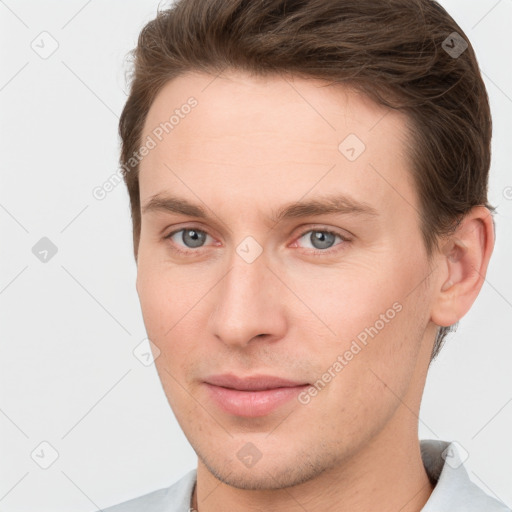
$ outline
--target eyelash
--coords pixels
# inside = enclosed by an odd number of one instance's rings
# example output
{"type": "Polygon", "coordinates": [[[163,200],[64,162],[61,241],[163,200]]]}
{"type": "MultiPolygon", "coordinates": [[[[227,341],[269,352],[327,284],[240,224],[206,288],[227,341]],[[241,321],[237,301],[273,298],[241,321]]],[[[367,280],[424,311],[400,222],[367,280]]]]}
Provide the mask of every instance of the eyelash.
{"type": "MultiPolygon", "coordinates": [[[[339,232],[328,229],[321,229],[311,228],[304,231],[295,239],[298,240],[308,233],[313,232],[317,232],[331,234],[340,238],[344,242],[327,249],[323,250],[316,249],[308,250],[308,254],[314,256],[331,255],[343,249],[338,247],[346,245],[344,244],[351,241],[339,232]]],[[[205,249],[203,247],[196,249],[191,249],[185,250],[180,248],[171,242],[171,246],[172,250],[180,254],[189,255],[193,253],[202,253],[201,249],[205,249]]],[[[187,230],[192,230],[200,232],[210,236],[206,231],[191,226],[187,226],[180,229],[173,231],[164,237],[165,240],[171,239],[171,237],[177,233],[187,230]]]]}

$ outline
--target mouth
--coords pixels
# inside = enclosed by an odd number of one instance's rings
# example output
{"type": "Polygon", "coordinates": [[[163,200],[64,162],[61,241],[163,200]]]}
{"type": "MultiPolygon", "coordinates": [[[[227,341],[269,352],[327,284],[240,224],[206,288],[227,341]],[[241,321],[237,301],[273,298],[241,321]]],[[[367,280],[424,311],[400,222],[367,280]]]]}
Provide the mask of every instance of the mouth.
{"type": "Polygon", "coordinates": [[[258,417],[267,415],[297,396],[304,389],[311,385],[302,381],[296,381],[274,376],[256,375],[245,377],[239,377],[231,374],[209,376],[204,383],[213,402],[220,410],[231,415],[246,417],[258,417]]]}

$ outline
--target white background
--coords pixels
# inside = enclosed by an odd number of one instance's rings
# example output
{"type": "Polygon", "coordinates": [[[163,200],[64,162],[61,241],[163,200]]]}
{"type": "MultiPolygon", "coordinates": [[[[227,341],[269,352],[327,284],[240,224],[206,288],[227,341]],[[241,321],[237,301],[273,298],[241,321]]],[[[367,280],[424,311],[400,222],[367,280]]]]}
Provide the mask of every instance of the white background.
{"type": "MultiPolygon", "coordinates": [[[[132,233],[128,196],[123,182],[102,201],[94,199],[92,189],[106,181],[117,169],[119,143],[116,124],[126,98],[125,55],[135,46],[139,30],[156,15],[157,0],[129,2],[119,0],[46,2],[5,0],[0,2],[0,139],[1,159],[0,208],[1,237],[0,246],[0,512],[61,511],[91,512],[171,484],[196,465],[196,458],[167,404],[154,367],[141,364],[131,352],[146,337],[135,287],[136,268],[132,253],[132,233]],[[58,452],[58,459],[47,469],[40,468],[30,454],[45,440],[58,452]],[[60,45],[53,55],[43,60],[30,46],[44,30],[60,45]],[[35,257],[31,248],[44,236],[57,246],[58,253],[45,264],[35,257]]],[[[510,368],[512,349],[509,321],[512,316],[512,202],[505,193],[512,184],[512,66],[512,0],[490,1],[444,0],[443,4],[461,26],[474,45],[488,89],[494,118],[493,158],[490,186],[490,202],[498,207],[496,248],[482,292],[431,368],[420,413],[420,438],[456,440],[470,453],[465,465],[472,480],[510,506],[512,502],[512,390],[510,368]]],[[[52,453],[43,445],[44,458],[52,453]]]]}

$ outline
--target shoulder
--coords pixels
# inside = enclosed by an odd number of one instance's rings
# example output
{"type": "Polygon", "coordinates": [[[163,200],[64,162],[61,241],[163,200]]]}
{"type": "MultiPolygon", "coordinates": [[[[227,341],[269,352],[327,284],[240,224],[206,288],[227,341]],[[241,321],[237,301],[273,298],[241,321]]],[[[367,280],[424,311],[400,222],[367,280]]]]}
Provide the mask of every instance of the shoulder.
{"type": "Polygon", "coordinates": [[[156,490],[147,494],[102,510],[105,512],[139,512],[143,510],[146,512],[189,512],[191,498],[196,479],[196,469],[193,469],[176,482],[169,487],[156,490]]]}
{"type": "Polygon", "coordinates": [[[458,443],[430,439],[421,441],[421,452],[424,465],[430,479],[435,485],[433,492],[421,512],[512,512],[506,505],[486,493],[471,480],[463,464],[468,455],[464,448],[458,443]]]}

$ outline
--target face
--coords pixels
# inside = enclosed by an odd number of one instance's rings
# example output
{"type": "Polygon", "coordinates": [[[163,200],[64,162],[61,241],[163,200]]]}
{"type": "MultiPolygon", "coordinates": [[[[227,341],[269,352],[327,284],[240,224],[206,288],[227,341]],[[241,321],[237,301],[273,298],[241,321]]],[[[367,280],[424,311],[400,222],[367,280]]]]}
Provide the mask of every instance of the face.
{"type": "Polygon", "coordinates": [[[140,194],[143,213],[138,259],[137,289],[148,336],[154,346],[156,367],[171,408],[203,466],[224,483],[244,489],[271,489],[304,482],[345,462],[391,428],[410,430],[417,418],[396,413],[402,402],[419,405],[432,345],[430,270],[420,231],[417,198],[406,153],[406,120],[401,114],[383,109],[361,94],[322,82],[288,77],[256,78],[234,72],[217,77],[191,72],[168,83],[156,97],[145,122],[143,140],[155,143],[140,164],[140,194]],[[269,392],[228,391],[204,383],[214,374],[279,376],[304,386],[269,392]],[[165,124],[175,112],[172,128],[165,124]],[[197,209],[182,208],[185,200],[197,209]]]}

